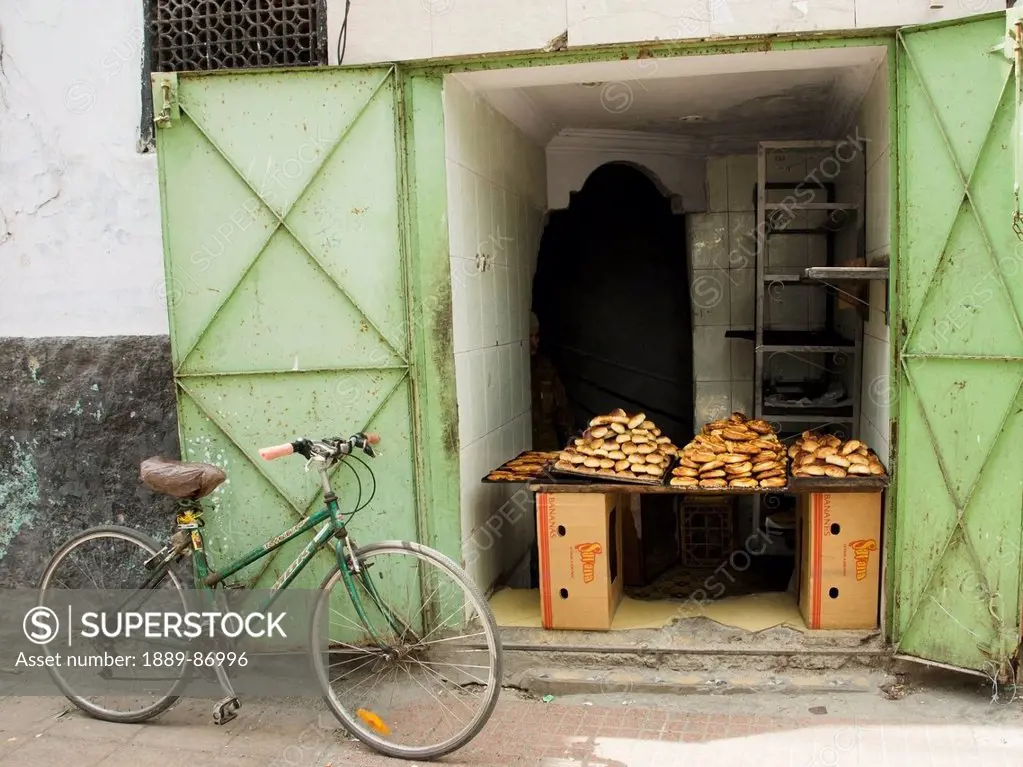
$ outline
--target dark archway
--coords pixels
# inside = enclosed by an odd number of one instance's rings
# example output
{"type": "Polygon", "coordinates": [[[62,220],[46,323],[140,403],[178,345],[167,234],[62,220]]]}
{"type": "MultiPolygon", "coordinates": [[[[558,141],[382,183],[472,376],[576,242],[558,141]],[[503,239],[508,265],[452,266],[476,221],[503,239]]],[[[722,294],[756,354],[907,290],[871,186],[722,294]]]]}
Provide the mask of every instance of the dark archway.
{"type": "Polygon", "coordinates": [[[559,370],[572,406],[576,427],[582,427],[589,418],[617,407],[646,412],[679,445],[692,438],[693,388],[692,326],[684,216],[672,214],[671,203],[646,172],[630,164],[615,162],[597,168],[573,197],[568,209],[552,212],[542,237],[533,287],[533,309],[541,325],[541,347],[559,370]]]}

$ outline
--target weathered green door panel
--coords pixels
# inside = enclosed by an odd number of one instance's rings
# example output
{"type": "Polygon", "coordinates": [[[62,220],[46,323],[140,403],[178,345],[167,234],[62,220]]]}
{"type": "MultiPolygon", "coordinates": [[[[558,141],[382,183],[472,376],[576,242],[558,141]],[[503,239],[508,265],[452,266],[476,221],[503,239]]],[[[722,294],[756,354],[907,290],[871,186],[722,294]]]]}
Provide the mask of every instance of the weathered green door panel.
{"type": "MultiPolygon", "coordinates": [[[[357,539],[424,539],[430,534],[423,530],[422,445],[415,407],[418,376],[438,352],[408,330],[414,314],[408,270],[420,267],[409,249],[405,139],[399,79],[392,67],[178,76],[176,97],[181,114],[158,131],[167,285],[183,454],[187,459],[208,460],[226,468],[230,479],[213,495],[214,511],[206,518],[211,550],[218,560],[238,555],[277,533],[322,502],[316,473],[305,474],[301,460],[259,461],[257,448],[300,436],[344,436],[361,429],[377,430],[385,437],[374,465],[379,481],[371,507],[357,516],[351,526],[357,539]],[[424,365],[409,364],[418,355],[424,365]]],[[[304,542],[295,542],[243,574],[250,584],[268,586],[304,542]]],[[[334,476],[343,510],[354,510],[360,481],[343,466],[334,476]]],[[[324,555],[298,585],[315,586],[331,560],[324,555]]],[[[364,502],[373,486],[359,464],[359,469],[364,502]]],[[[436,412],[442,423],[451,414],[436,412]]]]}
{"type": "Polygon", "coordinates": [[[900,31],[898,43],[898,191],[899,237],[897,284],[899,379],[896,508],[893,568],[893,639],[900,654],[989,674],[1002,672],[1019,643],[1023,490],[1023,324],[1023,255],[1013,230],[1013,171],[1011,159],[1016,124],[1012,64],[997,48],[1004,36],[1004,17],[995,15],[963,22],[900,31]]]}
{"type": "Polygon", "coordinates": [[[417,254],[414,268],[410,271],[412,290],[416,297],[410,325],[415,342],[416,364],[421,369],[415,410],[424,445],[423,482],[429,500],[421,507],[425,517],[419,528],[428,531],[428,543],[458,561],[462,561],[460,503],[459,450],[454,351],[452,333],[452,285],[448,237],[445,138],[441,75],[424,73],[403,77],[403,107],[406,113],[408,160],[407,167],[410,210],[410,252],[417,254]]]}

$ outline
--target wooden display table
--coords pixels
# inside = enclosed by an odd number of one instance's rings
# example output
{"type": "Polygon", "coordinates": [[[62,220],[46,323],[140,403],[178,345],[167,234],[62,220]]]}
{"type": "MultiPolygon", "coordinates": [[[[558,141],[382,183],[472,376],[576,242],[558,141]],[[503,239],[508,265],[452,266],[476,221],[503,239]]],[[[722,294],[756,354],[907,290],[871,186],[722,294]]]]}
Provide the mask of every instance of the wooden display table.
{"type": "Polygon", "coordinates": [[[889,477],[876,477],[849,479],[819,478],[790,478],[788,488],[764,488],[746,489],[728,488],[712,490],[661,485],[635,484],[624,482],[605,482],[558,480],[548,477],[529,481],[527,485],[529,490],[538,493],[589,493],[612,494],[663,494],[723,496],[740,495],[759,495],[830,493],[876,493],[887,489],[889,477]]]}

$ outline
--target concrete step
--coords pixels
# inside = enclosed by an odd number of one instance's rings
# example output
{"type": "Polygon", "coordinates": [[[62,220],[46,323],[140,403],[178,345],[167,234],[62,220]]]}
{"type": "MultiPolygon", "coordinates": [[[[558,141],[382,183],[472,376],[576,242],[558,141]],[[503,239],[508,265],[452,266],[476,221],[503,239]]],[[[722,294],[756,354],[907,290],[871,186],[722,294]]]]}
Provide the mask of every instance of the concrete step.
{"type": "Polygon", "coordinates": [[[687,695],[713,695],[767,693],[782,694],[856,693],[876,693],[888,677],[881,671],[798,673],[794,672],[768,673],[728,671],[717,674],[706,674],[644,669],[571,668],[531,667],[506,677],[508,685],[540,697],[547,695],[560,696],[572,695],[617,697],[646,694],[687,695]]]}

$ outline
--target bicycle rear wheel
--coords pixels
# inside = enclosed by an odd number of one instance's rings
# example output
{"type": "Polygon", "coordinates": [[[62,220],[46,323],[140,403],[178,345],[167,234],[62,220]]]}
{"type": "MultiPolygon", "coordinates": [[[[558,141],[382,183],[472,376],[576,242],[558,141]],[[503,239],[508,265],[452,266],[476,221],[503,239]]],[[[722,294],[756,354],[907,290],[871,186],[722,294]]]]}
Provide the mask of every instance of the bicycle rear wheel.
{"type": "Polygon", "coordinates": [[[483,729],[498,700],[503,670],[500,640],[489,605],[467,575],[445,555],[415,543],[392,541],[367,545],[355,553],[363,573],[354,577],[357,600],[353,600],[337,567],[325,578],[312,620],[313,664],[323,686],[329,707],[350,733],[379,752],[396,758],[428,760],[447,754],[465,745],[483,729]]]}
{"type": "MultiPolygon", "coordinates": [[[[48,667],[49,674],[61,691],[77,708],[98,719],[120,723],[138,723],[156,716],[172,706],[188,680],[190,667],[187,663],[160,667],[143,667],[141,652],[151,648],[132,639],[109,639],[101,635],[90,642],[79,639],[75,653],[82,656],[134,657],[134,664],[129,667],[48,667]],[[117,688],[118,693],[102,694],[88,692],[108,685],[117,688]]],[[[153,574],[143,564],[161,549],[151,537],[132,529],[118,526],[102,526],[87,529],[63,545],[52,557],[41,576],[39,604],[58,603],[68,596],[55,594],[57,590],[81,590],[80,598],[88,591],[113,594],[133,592],[141,587],[153,574]]],[[[181,575],[170,568],[152,593],[155,601],[171,607],[178,605],[186,609],[190,601],[181,575]]]]}

